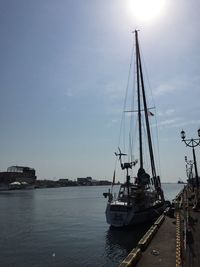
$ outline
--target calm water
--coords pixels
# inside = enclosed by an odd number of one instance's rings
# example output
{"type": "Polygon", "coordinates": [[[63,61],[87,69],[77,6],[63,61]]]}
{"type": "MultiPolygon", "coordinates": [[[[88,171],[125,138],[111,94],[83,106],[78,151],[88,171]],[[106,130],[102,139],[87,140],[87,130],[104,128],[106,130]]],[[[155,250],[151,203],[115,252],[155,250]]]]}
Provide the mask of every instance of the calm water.
{"type": "MultiPolygon", "coordinates": [[[[110,229],[105,220],[105,215],[106,199],[103,198],[102,193],[107,191],[109,187],[99,186],[97,187],[75,187],[48,189],[43,189],[20,191],[0,192],[0,227],[1,231],[0,246],[0,266],[5,267],[9,266],[26,267],[52,266],[61,267],[67,266],[78,267],[84,266],[88,267],[92,266],[101,267],[103,266],[114,267],[118,265],[136,244],[148,227],[147,225],[136,229],[132,228],[124,230],[114,229],[110,229]]],[[[167,199],[173,199],[183,186],[178,184],[163,184],[163,188],[167,199]]]]}

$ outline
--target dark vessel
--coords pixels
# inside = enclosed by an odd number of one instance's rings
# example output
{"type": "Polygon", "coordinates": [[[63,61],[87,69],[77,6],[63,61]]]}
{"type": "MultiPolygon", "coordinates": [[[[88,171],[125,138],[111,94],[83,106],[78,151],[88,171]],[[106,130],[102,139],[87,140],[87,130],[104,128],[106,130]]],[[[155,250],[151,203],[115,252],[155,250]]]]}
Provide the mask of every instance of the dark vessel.
{"type": "MultiPolygon", "coordinates": [[[[114,154],[119,158],[119,161],[122,172],[125,172],[125,181],[121,186],[117,197],[114,196],[113,192],[113,185],[112,187],[107,194],[108,200],[106,211],[106,219],[108,224],[115,227],[120,227],[147,222],[156,218],[165,210],[165,202],[163,192],[161,186],[160,178],[157,173],[154,152],[151,129],[149,120],[149,116],[153,115],[147,106],[146,94],[144,85],[143,74],[138,37],[138,31],[135,31],[135,44],[136,66],[136,88],[137,110],[132,109],[131,111],[124,110],[124,112],[130,112],[131,115],[137,114],[136,120],[136,124],[138,130],[139,152],[139,160],[133,158],[133,139],[136,134],[130,126],[128,153],[122,153],[120,148],[118,148],[119,152],[114,154]],[[131,177],[130,171],[137,168],[136,177],[131,177]],[[149,163],[148,173],[147,174],[145,165],[148,157],[149,163]],[[127,161],[123,162],[122,158],[128,157],[127,161]],[[146,138],[146,142],[145,144],[144,138],[146,138]]],[[[115,170],[114,173],[113,184],[114,186],[115,174],[115,170]]],[[[130,125],[134,122],[131,120],[130,125]]]]}

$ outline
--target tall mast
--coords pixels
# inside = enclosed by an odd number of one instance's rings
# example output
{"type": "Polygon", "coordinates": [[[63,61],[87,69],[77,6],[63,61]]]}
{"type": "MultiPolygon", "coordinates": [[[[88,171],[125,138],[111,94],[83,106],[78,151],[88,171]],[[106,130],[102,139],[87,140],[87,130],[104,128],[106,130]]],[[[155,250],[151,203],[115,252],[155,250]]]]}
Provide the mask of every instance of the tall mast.
{"type": "Polygon", "coordinates": [[[135,30],[135,34],[136,50],[136,63],[137,81],[137,86],[138,104],[138,116],[139,134],[139,150],[140,164],[140,168],[143,168],[143,161],[142,144],[142,131],[141,114],[141,108],[140,91],[140,78],[139,59],[139,51],[138,38],[138,34],[137,30],[135,30]]]}
{"type": "MultiPolygon", "coordinates": [[[[151,134],[149,122],[148,111],[146,100],[146,98],[144,86],[143,74],[141,62],[140,52],[139,47],[138,38],[136,38],[137,43],[138,59],[138,63],[137,63],[139,67],[139,71],[141,80],[142,93],[144,108],[145,118],[146,126],[148,141],[149,151],[151,164],[152,174],[153,177],[156,177],[156,173],[155,162],[154,158],[152,142],[151,138],[151,134]]],[[[135,32],[137,33],[137,31],[135,32]]],[[[135,35],[137,36],[137,34],[135,35]]]]}

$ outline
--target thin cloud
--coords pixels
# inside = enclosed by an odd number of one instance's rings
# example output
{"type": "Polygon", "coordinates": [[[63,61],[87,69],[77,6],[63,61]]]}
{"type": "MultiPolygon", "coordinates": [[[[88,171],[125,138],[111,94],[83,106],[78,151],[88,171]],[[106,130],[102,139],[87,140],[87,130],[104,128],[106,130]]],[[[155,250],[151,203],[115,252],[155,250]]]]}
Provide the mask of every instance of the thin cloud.
{"type": "Polygon", "coordinates": [[[183,128],[184,126],[193,125],[200,125],[200,120],[193,120],[189,121],[186,121],[188,122],[184,121],[174,125],[171,126],[174,128],[183,128]]]}
{"type": "Polygon", "coordinates": [[[156,96],[161,96],[167,94],[174,93],[172,92],[179,91],[188,90],[189,88],[193,88],[193,90],[195,90],[199,88],[200,76],[198,75],[197,75],[193,77],[181,77],[177,79],[172,80],[168,82],[164,82],[154,89],[153,94],[156,96]]]}
{"type": "Polygon", "coordinates": [[[174,109],[169,109],[165,111],[165,115],[169,116],[173,114],[175,111],[174,109]]]}
{"type": "Polygon", "coordinates": [[[113,119],[108,123],[106,124],[106,128],[111,128],[112,127],[120,121],[117,119],[113,119]]]}
{"type": "Polygon", "coordinates": [[[161,117],[166,116],[171,116],[173,113],[174,115],[175,109],[169,108],[171,109],[168,109],[164,111],[159,111],[158,110],[157,115],[161,117]]]}
{"type": "Polygon", "coordinates": [[[105,85],[105,94],[111,98],[112,99],[118,99],[122,97],[122,95],[123,91],[121,87],[115,83],[113,82],[114,83],[109,83],[105,85]]]}
{"type": "Polygon", "coordinates": [[[188,84],[188,82],[183,79],[179,79],[171,81],[170,81],[159,85],[158,87],[154,89],[154,92],[153,92],[155,96],[159,96],[175,92],[176,91],[182,90],[185,89],[188,84]]]}
{"type": "Polygon", "coordinates": [[[182,118],[177,117],[177,118],[165,120],[159,123],[159,128],[182,128],[186,126],[193,125],[200,125],[200,120],[190,120],[186,121],[184,120],[186,119],[182,118]]]}
{"type": "Polygon", "coordinates": [[[173,85],[167,84],[163,84],[159,86],[154,90],[154,95],[157,96],[165,94],[176,90],[176,87],[173,85]]]}
{"type": "Polygon", "coordinates": [[[74,92],[73,94],[72,89],[68,89],[64,92],[64,96],[69,97],[70,97],[74,96],[74,92]]]}
{"type": "Polygon", "coordinates": [[[174,123],[178,123],[176,122],[182,120],[181,118],[174,118],[172,119],[168,119],[163,121],[159,123],[159,126],[170,126],[176,124],[174,123]]]}

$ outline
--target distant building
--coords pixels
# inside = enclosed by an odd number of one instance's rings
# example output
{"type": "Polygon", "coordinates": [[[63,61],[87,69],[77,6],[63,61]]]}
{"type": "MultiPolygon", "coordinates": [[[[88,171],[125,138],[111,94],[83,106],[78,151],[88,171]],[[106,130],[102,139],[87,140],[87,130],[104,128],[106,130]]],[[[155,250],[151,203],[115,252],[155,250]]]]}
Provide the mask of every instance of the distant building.
{"type": "Polygon", "coordinates": [[[60,179],[57,181],[58,185],[63,187],[67,186],[71,186],[75,185],[75,182],[72,181],[68,179],[64,178],[60,179]]]}
{"type": "Polygon", "coordinates": [[[34,187],[36,179],[37,178],[35,174],[35,169],[25,166],[10,166],[12,167],[8,167],[6,172],[0,172],[0,187],[4,188],[9,187],[10,184],[18,182],[19,183],[25,186],[26,185],[32,187],[34,187]]]}
{"type": "Polygon", "coordinates": [[[99,185],[111,185],[112,183],[112,182],[105,180],[100,180],[98,184],[99,185]]]}
{"type": "Polygon", "coordinates": [[[92,177],[87,177],[83,178],[77,178],[77,181],[78,185],[92,185],[92,177]]]}
{"type": "Polygon", "coordinates": [[[93,180],[92,177],[86,177],[84,178],[77,178],[77,184],[81,186],[90,186],[94,185],[92,186],[105,185],[111,185],[111,182],[106,180],[93,180]]]}
{"type": "Polygon", "coordinates": [[[44,179],[46,180],[37,180],[36,183],[36,188],[52,188],[61,186],[56,182],[58,181],[48,180],[44,179]]]}
{"type": "Polygon", "coordinates": [[[60,184],[68,184],[69,180],[70,179],[64,179],[66,178],[62,179],[64,178],[58,180],[59,185],[60,184]]]}

